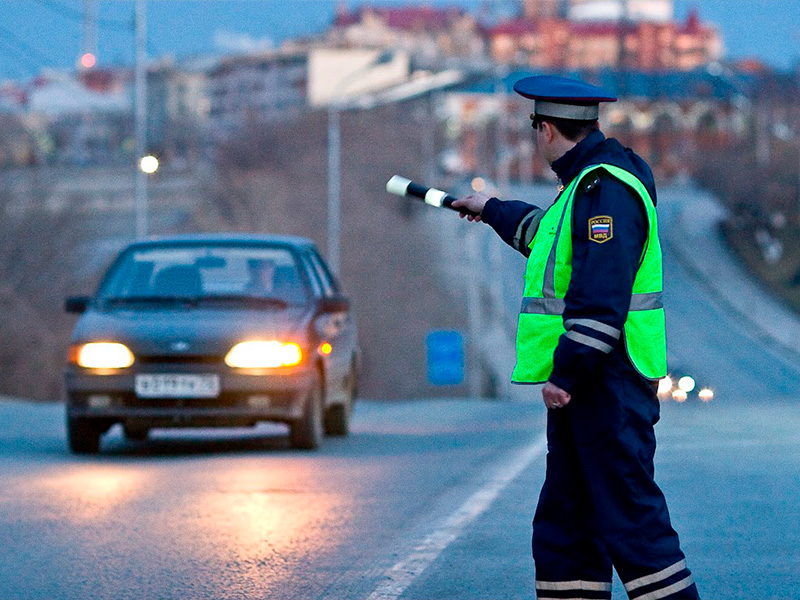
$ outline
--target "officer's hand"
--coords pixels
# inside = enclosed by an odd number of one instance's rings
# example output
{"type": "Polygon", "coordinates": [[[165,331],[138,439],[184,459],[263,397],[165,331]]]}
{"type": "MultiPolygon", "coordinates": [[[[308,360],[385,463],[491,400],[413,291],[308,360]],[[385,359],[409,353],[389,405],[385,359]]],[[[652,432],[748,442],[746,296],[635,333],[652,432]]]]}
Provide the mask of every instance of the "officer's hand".
{"type": "Polygon", "coordinates": [[[549,409],[555,409],[565,407],[571,400],[571,395],[551,382],[547,382],[543,388],[542,393],[545,405],[549,409]]]}
{"type": "Polygon", "coordinates": [[[453,208],[465,208],[470,211],[477,214],[479,216],[468,215],[465,213],[460,213],[461,218],[467,217],[469,221],[482,222],[481,214],[486,203],[490,198],[484,194],[478,193],[472,193],[452,203],[453,208]]]}

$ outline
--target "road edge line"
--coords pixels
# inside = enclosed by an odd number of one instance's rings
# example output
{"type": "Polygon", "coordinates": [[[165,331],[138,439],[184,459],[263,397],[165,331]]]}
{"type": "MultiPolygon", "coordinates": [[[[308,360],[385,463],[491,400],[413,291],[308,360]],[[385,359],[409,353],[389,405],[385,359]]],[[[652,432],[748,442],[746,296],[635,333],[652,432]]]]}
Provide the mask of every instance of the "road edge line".
{"type": "Polygon", "coordinates": [[[521,474],[524,469],[546,453],[546,438],[543,434],[506,462],[491,479],[475,492],[455,511],[446,518],[415,547],[408,556],[398,562],[383,574],[385,580],[368,596],[366,600],[397,600],[411,585],[438,557],[451,543],[458,539],[465,528],[488,509],[504,489],[521,474]]]}

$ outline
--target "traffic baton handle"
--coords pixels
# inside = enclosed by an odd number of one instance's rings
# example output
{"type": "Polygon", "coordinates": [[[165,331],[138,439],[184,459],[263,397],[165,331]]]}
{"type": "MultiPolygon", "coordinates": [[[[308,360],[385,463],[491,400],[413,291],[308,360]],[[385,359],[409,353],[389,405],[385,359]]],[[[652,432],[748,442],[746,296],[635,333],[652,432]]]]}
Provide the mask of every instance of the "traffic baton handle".
{"type": "Polygon", "coordinates": [[[386,184],[386,191],[391,194],[407,198],[421,200],[427,204],[436,207],[445,208],[468,215],[478,216],[478,214],[463,208],[453,207],[452,204],[457,198],[441,190],[424,186],[404,177],[395,174],[386,184]]]}

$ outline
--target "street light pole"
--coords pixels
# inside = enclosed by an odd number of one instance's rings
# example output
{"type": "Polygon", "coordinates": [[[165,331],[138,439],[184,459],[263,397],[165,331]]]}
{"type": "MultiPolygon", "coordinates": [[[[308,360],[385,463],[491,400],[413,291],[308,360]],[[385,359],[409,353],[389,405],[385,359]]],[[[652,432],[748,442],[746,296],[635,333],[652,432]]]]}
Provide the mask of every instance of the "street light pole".
{"type": "Polygon", "coordinates": [[[148,234],[148,215],[147,174],[140,168],[140,160],[145,156],[147,144],[147,102],[146,41],[147,37],[146,26],[146,0],[136,0],[135,7],[135,38],[136,42],[135,59],[135,136],[136,140],[135,149],[135,225],[137,238],[142,238],[148,234]]]}
{"type": "Polygon", "coordinates": [[[341,203],[340,199],[341,181],[341,131],[340,127],[341,113],[346,107],[341,97],[341,93],[348,84],[352,83],[356,76],[360,76],[375,66],[388,63],[393,60],[393,53],[384,51],[367,64],[348,75],[335,86],[328,103],[327,122],[328,126],[327,183],[328,192],[327,205],[327,256],[329,265],[335,276],[340,276],[341,250],[341,203]]]}
{"type": "Polygon", "coordinates": [[[328,107],[328,153],[327,186],[328,190],[327,209],[327,250],[328,261],[331,269],[336,276],[340,275],[341,228],[340,181],[340,160],[341,147],[340,117],[341,113],[337,98],[333,98],[328,107]]]}

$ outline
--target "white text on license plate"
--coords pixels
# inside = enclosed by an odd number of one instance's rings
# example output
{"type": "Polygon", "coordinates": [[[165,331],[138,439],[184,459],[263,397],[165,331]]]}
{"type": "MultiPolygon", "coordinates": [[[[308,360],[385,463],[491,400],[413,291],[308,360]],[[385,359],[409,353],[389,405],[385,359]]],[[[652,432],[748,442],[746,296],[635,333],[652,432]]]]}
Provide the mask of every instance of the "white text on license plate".
{"type": "Polygon", "coordinates": [[[135,391],[137,396],[141,398],[213,398],[218,396],[220,392],[220,380],[219,375],[213,374],[191,375],[177,374],[157,374],[153,375],[135,375],[135,391]]]}

